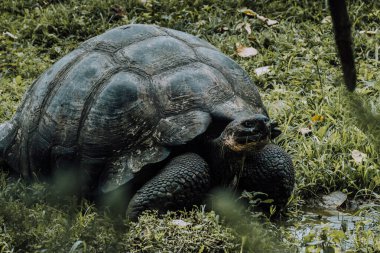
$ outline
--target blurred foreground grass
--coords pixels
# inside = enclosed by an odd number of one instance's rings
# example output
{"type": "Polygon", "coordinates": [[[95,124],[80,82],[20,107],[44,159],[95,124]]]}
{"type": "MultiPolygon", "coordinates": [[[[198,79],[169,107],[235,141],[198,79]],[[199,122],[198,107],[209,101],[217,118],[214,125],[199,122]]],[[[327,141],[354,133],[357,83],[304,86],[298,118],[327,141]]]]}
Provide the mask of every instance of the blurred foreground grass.
{"type": "MultiPolygon", "coordinates": [[[[233,58],[246,69],[260,90],[271,117],[279,121],[284,134],[275,140],[292,155],[297,172],[297,185],[286,214],[294,220],[302,215],[301,205],[309,205],[307,200],[338,190],[348,194],[350,199],[371,200],[373,205],[362,209],[362,214],[371,211],[379,212],[380,173],[379,158],[379,129],[368,122],[379,121],[380,98],[379,43],[380,4],[376,1],[350,1],[350,13],[353,20],[359,83],[356,97],[349,98],[341,87],[339,62],[337,58],[325,1],[268,1],[164,0],[128,1],[110,0],[1,0],[0,5],[0,122],[7,120],[13,115],[25,90],[41,73],[58,59],[72,50],[81,42],[110,28],[129,23],[152,23],[188,32],[207,40],[233,58]],[[250,58],[240,58],[236,52],[236,44],[257,48],[259,54],[250,58]],[[257,18],[243,14],[241,8],[248,8],[265,17],[279,21],[277,25],[269,26],[257,18]],[[261,75],[255,74],[256,68],[270,66],[270,71],[261,75]],[[360,160],[352,154],[356,149],[364,159],[360,160]]],[[[2,172],[0,183],[0,252],[240,252],[258,252],[285,251],[285,247],[293,247],[289,251],[328,249],[344,250],[342,242],[348,235],[344,230],[327,229],[324,233],[299,239],[285,228],[276,228],[270,222],[256,223],[253,213],[226,215],[233,218],[235,225],[213,212],[199,210],[168,215],[159,220],[155,214],[147,214],[137,223],[109,218],[107,214],[98,211],[91,203],[68,196],[58,196],[47,184],[8,180],[6,174],[2,172]],[[242,230],[236,225],[240,220],[249,227],[242,230]],[[177,224],[174,220],[185,222],[177,224]]],[[[378,224],[359,226],[350,246],[354,251],[365,252],[380,251],[380,228],[378,224]]]]}

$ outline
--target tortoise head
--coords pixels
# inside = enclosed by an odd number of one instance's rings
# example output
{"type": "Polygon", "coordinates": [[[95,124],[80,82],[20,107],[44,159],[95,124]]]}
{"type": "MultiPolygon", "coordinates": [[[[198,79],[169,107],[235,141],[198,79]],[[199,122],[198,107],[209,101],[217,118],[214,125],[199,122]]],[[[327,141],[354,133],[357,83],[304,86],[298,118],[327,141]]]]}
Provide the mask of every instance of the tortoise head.
{"type": "Polygon", "coordinates": [[[271,122],[269,118],[262,114],[255,114],[250,117],[240,118],[233,121],[229,123],[221,134],[219,138],[219,143],[224,147],[226,147],[232,151],[241,152],[260,149],[268,143],[272,139],[278,136],[281,132],[277,127],[277,123],[271,122]]]}
{"type": "Polygon", "coordinates": [[[271,139],[277,137],[281,132],[277,127],[277,123],[271,122],[268,117],[262,114],[256,114],[251,116],[238,118],[232,121],[226,126],[218,138],[214,139],[216,146],[216,165],[212,166],[215,170],[214,174],[220,177],[222,182],[241,190],[260,192],[267,194],[269,199],[272,199],[276,205],[283,206],[286,202],[292,191],[294,186],[294,168],[290,156],[283,150],[279,146],[269,143],[271,139]]]}

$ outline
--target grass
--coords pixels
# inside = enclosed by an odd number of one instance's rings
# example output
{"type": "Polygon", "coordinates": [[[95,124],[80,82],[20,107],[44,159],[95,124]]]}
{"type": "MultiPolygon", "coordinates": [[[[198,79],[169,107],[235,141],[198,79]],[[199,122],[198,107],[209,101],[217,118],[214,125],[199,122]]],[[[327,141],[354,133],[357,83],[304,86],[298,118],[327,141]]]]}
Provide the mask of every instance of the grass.
{"type": "MultiPolygon", "coordinates": [[[[61,57],[77,47],[81,42],[110,28],[129,23],[151,23],[184,31],[206,39],[245,68],[260,90],[271,117],[280,122],[283,133],[276,141],[292,155],[296,170],[296,187],[286,214],[294,219],[305,214],[301,207],[308,204],[307,200],[338,190],[347,194],[351,200],[370,200],[378,204],[380,189],[379,142],[379,93],[380,89],[379,58],[378,54],[380,33],[371,34],[365,31],[375,31],[380,21],[380,5],[375,1],[350,1],[349,7],[354,27],[355,49],[358,74],[358,88],[354,97],[347,94],[342,87],[341,71],[334,46],[331,23],[321,21],[329,15],[324,1],[266,1],[166,0],[162,1],[72,0],[2,0],[0,4],[0,122],[11,118],[28,86],[45,70],[61,57]],[[269,27],[256,18],[245,15],[239,10],[245,6],[264,16],[279,21],[277,25],[269,27]],[[240,58],[236,52],[236,43],[256,48],[260,54],[250,58],[240,58]],[[366,160],[357,163],[351,154],[354,149],[366,154],[366,160]],[[255,75],[254,69],[271,65],[271,72],[260,76],[255,75]],[[299,129],[310,128],[311,134],[301,135],[299,129]],[[245,23],[251,27],[251,35],[244,29],[245,23]]],[[[140,252],[240,252],[266,252],[285,247],[277,241],[278,236],[293,250],[342,249],[349,232],[328,228],[313,236],[309,234],[300,239],[283,226],[275,227],[270,223],[253,223],[243,230],[237,228],[216,213],[199,210],[167,215],[161,220],[154,213],[144,215],[138,223],[112,219],[95,208],[91,203],[68,196],[57,197],[53,190],[43,183],[28,183],[18,180],[11,180],[2,172],[0,179],[0,252],[70,252],[113,252],[117,251],[140,252]],[[183,227],[171,224],[173,219],[180,219],[192,224],[183,227]]],[[[380,250],[379,240],[380,226],[370,222],[368,218],[356,224],[355,236],[351,237],[353,251],[372,252],[380,250]]],[[[368,217],[379,212],[379,206],[362,208],[358,216],[368,217]]],[[[253,213],[227,216],[245,220],[250,224],[253,213]]]]}

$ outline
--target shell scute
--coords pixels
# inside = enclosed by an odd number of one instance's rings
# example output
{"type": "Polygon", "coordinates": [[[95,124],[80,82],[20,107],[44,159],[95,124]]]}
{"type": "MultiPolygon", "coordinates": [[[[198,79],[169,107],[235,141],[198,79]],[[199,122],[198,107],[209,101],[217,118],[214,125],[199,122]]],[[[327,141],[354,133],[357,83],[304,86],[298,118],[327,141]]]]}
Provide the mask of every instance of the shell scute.
{"type": "Polygon", "coordinates": [[[216,48],[212,45],[204,40],[201,39],[193,35],[180,31],[167,28],[160,28],[164,31],[169,35],[179,40],[180,40],[193,47],[204,47],[215,50],[219,50],[216,48]]]}
{"type": "Polygon", "coordinates": [[[57,96],[51,96],[45,109],[42,113],[42,119],[37,130],[41,133],[49,132],[48,129],[55,129],[51,136],[45,136],[47,140],[51,140],[63,146],[71,146],[75,144],[72,142],[76,140],[77,130],[81,121],[82,113],[86,106],[86,102],[104,81],[112,76],[112,70],[114,66],[111,60],[105,54],[94,52],[76,63],[74,68],[65,76],[61,78],[59,87],[56,92],[57,96]]]}
{"type": "Polygon", "coordinates": [[[159,73],[165,69],[169,69],[179,65],[191,62],[196,61],[196,56],[192,49],[184,43],[168,36],[161,36],[159,37],[153,37],[132,45],[125,47],[118,52],[119,57],[121,61],[128,61],[131,65],[136,67],[151,75],[159,73]]]}
{"type": "Polygon", "coordinates": [[[104,156],[110,155],[115,150],[128,150],[142,142],[151,132],[154,126],[159,120],[156,114],[156,109],[150,92],[148,79],[133,72],[126,71],[122,71],[112,76],[104,85],[104,88],[96,95],[90,107],[81,131],[80,142],[84,154],[91,156],[97,155],[104,156]]]}
{"type": "MultiPolygon", "coordinates": [[[[220,52],[208,49],[209,48],[196,48],[197,56],[201,58],[203,63],[204,62],[217,69],[222,73],[229,82],[236,95],[248,102],[248,104],[252,106],[257,109],[264,109],[259,92],[257,88],[251,81],[247,73],[234,61],[230,58],[220,52]]],[[[263,110],[262,113],[267,114],[263,110]]]]}
{"type": "Polygon", "coordinates": [[[153,135],[153,136],[159,144],[166,146],[172,146],[181,145],[185,144],[206,131],[208,126],[211,122],[211,117],[209,113],[200,111],[192,111],[180,114],[175,116],[171,116],[160,120],[153,135]]]}
{"type": "Polygon", "coordinates": [[[234,95],[227,80],[216,70],[202,63],[196,63],[172,69],[162,73],[153,77],[153,86],[155,90],[155,94],[161,94],[157,98],[163,109],[163,114],[166,115],[178,114],[197,109],[209,112],[217,104],[233,96],[234,95]]]}
{"type": "Polygon", "coordinates": [[[137,43],[149,38],[160,36],[165,36],[166,34],[157,27],[155,26],[139,24],[132,25],[128,25],[119,27],[109,30],[102,34],[94,37],[86,41],[81,44],[81,48],[85,48],[87,50],[99,50],[113,52],[124,47],[137,43]]]}

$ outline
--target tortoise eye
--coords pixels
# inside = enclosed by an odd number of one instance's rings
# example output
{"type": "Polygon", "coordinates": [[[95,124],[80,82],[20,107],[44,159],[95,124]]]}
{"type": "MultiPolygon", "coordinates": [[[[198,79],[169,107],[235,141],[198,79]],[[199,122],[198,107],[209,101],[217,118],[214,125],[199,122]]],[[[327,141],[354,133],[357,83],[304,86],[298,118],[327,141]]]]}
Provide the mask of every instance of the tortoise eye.
{"type": "Polygon", "coordinates": [[[253,120],[249,120],[242,122],[242,126],[248,128],[253,128],[255,127],[257,122],[253,120]]]}

